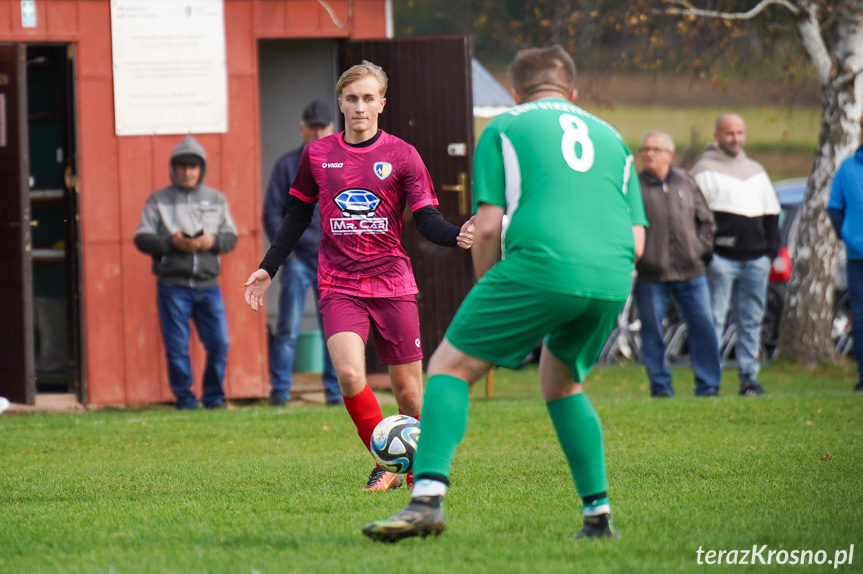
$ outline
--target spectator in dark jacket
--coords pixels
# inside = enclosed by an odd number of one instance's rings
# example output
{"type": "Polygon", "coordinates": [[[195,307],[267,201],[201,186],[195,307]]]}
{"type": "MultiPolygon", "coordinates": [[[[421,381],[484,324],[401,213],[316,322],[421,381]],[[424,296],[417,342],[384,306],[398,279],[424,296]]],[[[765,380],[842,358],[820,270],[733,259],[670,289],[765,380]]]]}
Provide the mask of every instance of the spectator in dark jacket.
{"type": "Polygon", "coordinates": [[[634,293],[641,323],[644,363],[649,378],[651,397],[673,397],[672,378],[666,358],[663,323],[670,301],[674,300],[687,325],[689,352],[695,379],[695,396],[714,396],[718,394],[721,372],[719,349],[710,308],[709,288],[705,275],[705,260],[711,256],[716,225],[706,202],[696,182],[688,173],[672,167],[674,144],[670,136],[662,132],[650,132],[644,136],[640,150],[643,170],[638,174],[648,225],[644,254],[637,263],[637,278],[634,293]]]}
{"type": "MultiPolygon", "coordinates": [[[[283,406],[291,399],[294,359],[303,316],[306,293],[311,287],[317,301],[319,297],[317,277],[319,247],[321,240],[321,228],[319,212],[316,204],[312,220],[283,266],[281,273],[278,321],[270,349],[270,376],[271,388],[270,405],[283,406]]],[[[324,102],[316,100],[310,103],[303,111],[300,122],[300,134],[304,141],[302,145],[279,158],[273,168],[266,195],[263,211],[264,228],[271,242],[276,236],[286,215],[290,189],[298,168],[305,145],[333,133],[332,115],[329,108],[324,102]]],[[[327,404],[336,405],[343,403],[340,389],[334,367],[325,343],[323,349],[323,364],[324,370],[322,380],[327,404]]],[[[316,314],[320,325],[321,315],[316,303],[316,314]]]]}
{"type": "Polygon", "coordinates": [[[193,380],[188,345],[191,320],[194,324],[207,353],[203,384],[203,401],[205,408],[220,408],[224,406],[225,395],[223,386],[228,346],[228,335],[223,298],[217,281],[220,270],[219,254],[230,252],[236,245],[237,231],[224,197],[219,191],[203,185],[207,165],[205,151],[191,136],[187,136],[177,146],[171,155],[170,170],[172,184],[153,193],[147,200],[134,239],[137,248],[152,257],[152,271],[158,278],[158,306],[161,329],[168,365],[169,381],[179,409],[195,409],[199,404],[191,388],[193,380]]]}

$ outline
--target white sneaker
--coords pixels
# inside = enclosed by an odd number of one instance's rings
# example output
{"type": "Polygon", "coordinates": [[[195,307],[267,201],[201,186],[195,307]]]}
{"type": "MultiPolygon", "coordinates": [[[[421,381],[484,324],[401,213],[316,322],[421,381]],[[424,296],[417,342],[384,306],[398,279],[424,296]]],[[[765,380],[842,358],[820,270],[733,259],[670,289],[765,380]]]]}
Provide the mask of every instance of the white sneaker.
{"type": "Polygon", "coordinates": [[[8,399],[4,397],[0,397],[0,414],[1,414],[10,407],[10,403],[8,399]]]}

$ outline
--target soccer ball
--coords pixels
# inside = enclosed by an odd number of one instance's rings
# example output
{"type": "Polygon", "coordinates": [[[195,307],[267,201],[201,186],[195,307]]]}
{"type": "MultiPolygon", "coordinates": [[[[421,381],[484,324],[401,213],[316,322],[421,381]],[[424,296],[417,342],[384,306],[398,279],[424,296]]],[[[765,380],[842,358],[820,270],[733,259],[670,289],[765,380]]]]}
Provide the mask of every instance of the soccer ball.
{"type": "Polygon", "coordinates": [[[400,414],[384,418],[376,427],[373,432],[370,443],[370,450],[377,463],[386,470],[400,474],[409,472],[412,467],[420,433],[419,420],[409,416],[400,414]]]}

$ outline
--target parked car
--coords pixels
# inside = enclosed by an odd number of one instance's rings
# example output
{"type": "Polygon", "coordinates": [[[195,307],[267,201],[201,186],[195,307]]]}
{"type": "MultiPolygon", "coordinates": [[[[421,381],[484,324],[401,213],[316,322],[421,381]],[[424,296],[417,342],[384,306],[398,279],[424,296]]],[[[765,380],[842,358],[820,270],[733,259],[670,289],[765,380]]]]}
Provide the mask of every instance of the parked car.
{"type": "MultiPolygon", "coordinates": [[[[795,178],[778,181],[774,185],[782,211],[779,218],[780,236],[780,249],[772,264],[769,280],[767,306],[764,321],[762,325],[762,342],[767,353],[771,357],[775,354],[779,336],[780,321],[783,311],[788,282],[792,274],[794,248],[799,227],[803,201],[805,197],[807,178],[795,178]]],[[[847,295],[847,276],[845,270],[845,253],[843,249],[834,277],[835,301],[834,310],[833,337],[838,349],[846,354],[851,350],[850,336],[850,308],[847,295]]]]}

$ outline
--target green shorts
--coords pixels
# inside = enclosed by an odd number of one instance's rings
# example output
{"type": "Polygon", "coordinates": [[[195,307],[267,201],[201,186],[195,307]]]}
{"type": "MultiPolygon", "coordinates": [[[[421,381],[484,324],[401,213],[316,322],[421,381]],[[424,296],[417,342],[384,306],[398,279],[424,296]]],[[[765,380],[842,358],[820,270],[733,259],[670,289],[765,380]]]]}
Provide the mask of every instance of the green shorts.
{"type": "Polygon", "coordinates": [[[447,340],[461,352],[507,368],[517,368],[530,351],[542,340],[550,352],[572,369],[574,379],[579,382],[584,380],[598,357],[607,338],[616,325],[617,319],[624,306],[625,301],[609,301],[544,291],[516,283],[491,269],[471,290],[461,305],[446,333],[447,340]]]}

